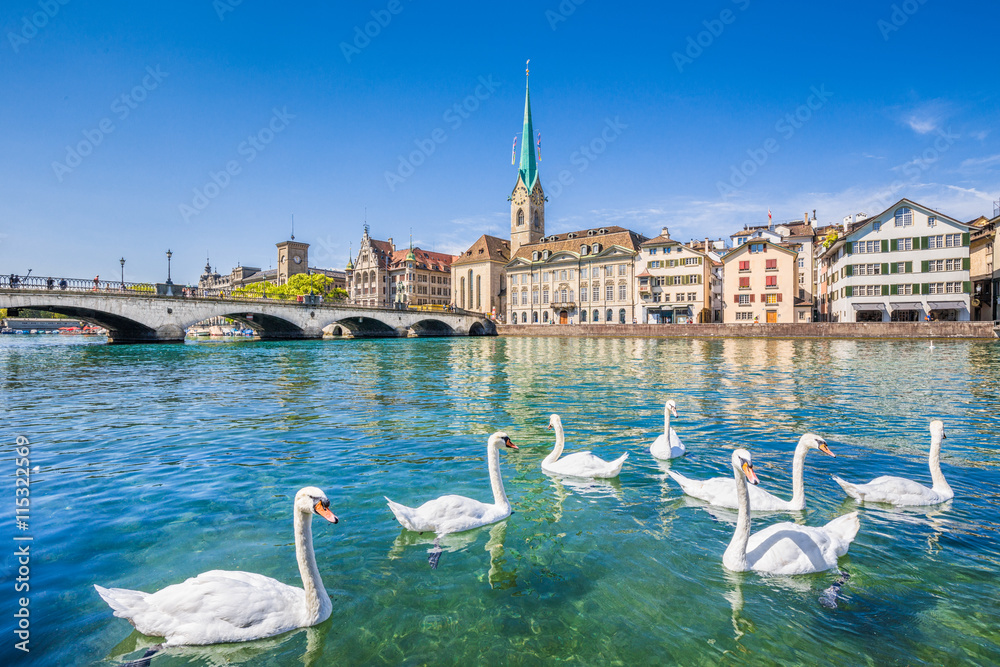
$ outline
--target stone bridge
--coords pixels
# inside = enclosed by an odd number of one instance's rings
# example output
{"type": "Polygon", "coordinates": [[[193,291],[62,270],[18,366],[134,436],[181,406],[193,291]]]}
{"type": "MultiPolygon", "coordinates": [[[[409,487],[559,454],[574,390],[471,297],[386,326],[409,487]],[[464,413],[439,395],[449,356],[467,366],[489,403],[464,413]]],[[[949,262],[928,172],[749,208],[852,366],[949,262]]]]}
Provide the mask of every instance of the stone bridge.
{"type": "Polygon", "coordinates": [[[251,328],[264,340],[303,339],[321,338],[328,325],[333,334],[350,337],[382,337],[496,335],[495,323],[478,314],[461,311],[429,311],[413,309],[387,309],[338,304],[307,304],[269,299],[252,299],[170,296],[151,294],[141,295],[108,291],[82,292],[26,288],[0,289],[0,308],[42,310],[65,315],[107,328],[111,343],[183,342],[186,328],[210,318],[226,317],[251,328]]]}

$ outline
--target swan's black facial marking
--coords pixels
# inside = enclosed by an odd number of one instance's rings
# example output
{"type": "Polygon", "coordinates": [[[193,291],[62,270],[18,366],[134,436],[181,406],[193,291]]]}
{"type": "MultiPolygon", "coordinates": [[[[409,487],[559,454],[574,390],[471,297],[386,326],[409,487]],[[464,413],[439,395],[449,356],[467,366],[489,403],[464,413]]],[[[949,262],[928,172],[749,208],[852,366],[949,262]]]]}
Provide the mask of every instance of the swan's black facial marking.
{"type": "Polygon", "coordinates": [[[755,485],[759,484],[759,480],[756,475],[754,471],[753,466],[750,461],[741,458],[741,468],[749,482],[755,485]]]}
{"type": "Polygon", "coordinates": [[[516,450],[519,449],[510,439],[509,437],[505,436],[504,436],[503,440],[507,448],[511,448],[516,450]]]}
{"type": "Polygon", "coordinates": [[[817,448],[823,453],[832,457],[836,457],[836,455],[830,450],[826,441],[821,438],[817,438],[817,448]]]}
{"type": "Polygon", "coordinates": [[[324,518],[331,523],[338,523],[339,519],[333,514],[329,508],[331,504],[327,498],[316,499],[318,498],[312,498],[313,502],[313,512],[318,515],[324,518]]]}

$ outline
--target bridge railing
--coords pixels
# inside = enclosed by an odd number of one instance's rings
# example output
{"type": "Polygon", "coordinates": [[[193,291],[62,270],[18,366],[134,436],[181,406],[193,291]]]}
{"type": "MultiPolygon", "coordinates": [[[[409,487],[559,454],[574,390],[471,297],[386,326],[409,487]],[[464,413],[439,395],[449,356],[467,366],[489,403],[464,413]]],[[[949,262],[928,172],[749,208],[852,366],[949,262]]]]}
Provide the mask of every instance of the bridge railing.
{"type": "MultiPolygon", "coordinates": [[[[170,294],[165,294],[165,284],[126,282],[116,280],[86,279],[43,276],[21,276],[11,274],[0,276],[0,290],[42,291],[52,293],[107,294],[120,296],[220,300],[229,302],[302,304],[307,307],[326,306],[348,307],[360,310],[383,311],[392,309],[376,306],[364,306],[345,301],[327,301],[321,304],[299,301],[298,297],[280,298],[236,292],[229,289],[212,288],[208,289],[175,284],[170,286],[170,294]]],[[[437,313],[476,317],[483,317],[482,313],[467,310],[454,306],[446,306],[430,311],[425,307],[413,306],[402,310],[419,310],[437,313]]]]}

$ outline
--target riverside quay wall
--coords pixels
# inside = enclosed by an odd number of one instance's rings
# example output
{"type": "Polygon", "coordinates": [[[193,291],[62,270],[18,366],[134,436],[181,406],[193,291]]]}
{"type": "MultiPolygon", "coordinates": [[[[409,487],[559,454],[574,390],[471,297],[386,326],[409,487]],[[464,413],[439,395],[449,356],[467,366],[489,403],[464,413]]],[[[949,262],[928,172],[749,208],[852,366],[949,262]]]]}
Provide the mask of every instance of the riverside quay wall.
{"type": "Polygon", "coordinates": [[[809,323],[733,324],[595,324],[573,325],[497,325],[498,334],[502,336],[652,337],[717,337],[770,338],[888,338],[895,339],[918,338],[997,339],[999,330],[993,322],[927,322],[899,323],[809,323]]]}

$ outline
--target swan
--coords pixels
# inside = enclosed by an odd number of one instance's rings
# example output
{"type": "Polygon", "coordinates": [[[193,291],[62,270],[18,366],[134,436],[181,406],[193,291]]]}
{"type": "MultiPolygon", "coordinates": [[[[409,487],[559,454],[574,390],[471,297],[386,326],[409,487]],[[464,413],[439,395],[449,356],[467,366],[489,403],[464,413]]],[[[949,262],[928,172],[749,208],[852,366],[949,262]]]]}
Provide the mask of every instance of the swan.
{"type": "Polygon", "coordinates": [[[848,495],[862,502],[876,502],[887,503],[899,506],[910,506],[933,505],[941,503],[954,498],[954,492],[945,479],[940,466],[940,454],[941,442],[946,437],[942,420],[935,420],[930,423],[931,443],[929,455],[929,466],[933,484],[932,488],[904,478],[892,476],[883,476],[876,478],[865,484],[852,484],[836,476],[832,477],[844,490],[848,495]]]}
{"type": "Polygon", "coordinates": [[[332,615],[332,603],[323,586],[312,546],[311,521],[314,513],[335,524],[339,521],[329,508],[329,501],[323,491],[315,487],[305,487],[296,494],[294,501],[294,529],[296,557],[304,588],[289,586],[269,577],[250,572],[212,570],[151,594],[140,591],[95,586],[96,591],[114,610],[114,616],[127,619],[141,634],[165,637],[164,646],[213,644],[254,640],[321,623],[332,615]]]}
{"type": "MultiPolygon", "coordinates": [[[[792,499],[786,501],[756,486],[748,488],[750,509],[758,511],[796,511],[805,509],[805,499],[803,473],[806,454],[812,448],[830,456],[836,456],[829,448],[825,440],[817,435],[807,433],[800,438],[793,455],[792,478],[792,499]]],[[[739,507],[736,480],[726,477],[713,478],[703,481],[689,479],[678,473],[668,469],[667,474],[678,483],[686,494],[702,500],[712,505],[734,509],[739,507]]]]}
{"type": "Polygon", "coordinates": [[[676,405],[673,399],[666,401],[664,409],[664,432],[658,436],[649,448],[652,456],[659,459],[667,459],[681,457],[686,453],[685,446],[680,440],[675,431],[671,429],[670,424],[671,415],[677,418],[676,405]]]}
{"type": "Polygon", "coordinates": [[[488,440],[487,452],[488,466],[494,499],[492,505],[459,495],[447,495],[431,500],[416,508],[407,507],[385,497],[389,507],[398,522],[406,529],[416,532],[433,532],[440,536],[469,530],[497,522],[510,516],[512,508],[504,490],[499,467],[499,450],[501,443],[510,449],[518,449],[505,432],[495,432],[488,440]]]}
{"type": "Polygon", "coordinates": [[[620,457],[610,462],[605,461],[588,451],[574,453],[560,459],[564,448],[564,432],[560,417],[556,414],[551,414],[548,427],[555,430],[556,442],[552,452],[541,462],[541,467],[544,472],[552,474],[584,478],[599,478],[604,479],[617,477],[620,473],[623,463],[629,457],[627,452],[620,457]]]}
{"type": "Polygon", "coordinates": [[[822,527],[811,527],[788,522],[774,524],[752,535],[750,531],[748,480],[755,485],[760,483],[753,469],[751,455],[746,449],[736,449],[731,458],[736,483],[739,505],[737,525],[732,539],[723,556],[723,566],[732,571],[753,571],[784,575],[814,573],[836,568],[838,557],[846,554],[860,527],[857,512],[846,514],[831,521],[822,527]]]}

